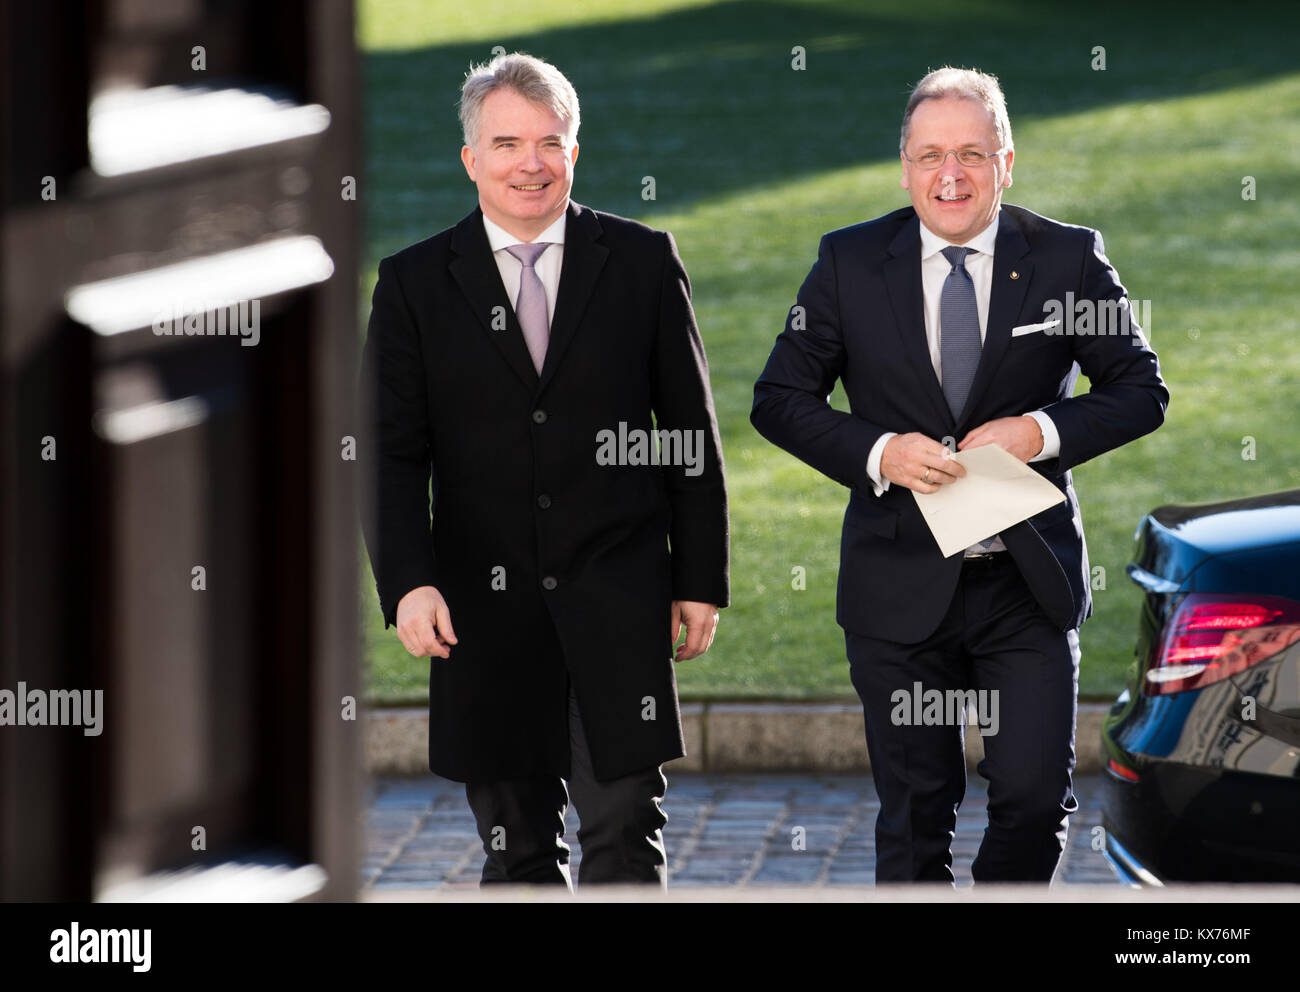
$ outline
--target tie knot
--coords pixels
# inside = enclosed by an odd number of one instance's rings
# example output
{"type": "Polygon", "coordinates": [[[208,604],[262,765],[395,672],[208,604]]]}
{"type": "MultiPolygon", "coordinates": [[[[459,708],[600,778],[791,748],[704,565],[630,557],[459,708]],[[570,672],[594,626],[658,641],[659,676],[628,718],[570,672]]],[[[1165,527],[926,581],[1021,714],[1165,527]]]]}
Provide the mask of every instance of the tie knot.
{"type": "Polygon", "coordinates": [[[942,253],[954,269],[960,269],[964,267],[964,260],[967,254],[971,250],[965,247],[953,246],[951,245],[942,249],[942,253]]]}
{"type": "Polygon", "coordinates": [[[543,252],[549,247],[551,243],[534,242],[532,243],[523,243],[507,247],[506,250],[526,268],[532,267],[543,252]]]}

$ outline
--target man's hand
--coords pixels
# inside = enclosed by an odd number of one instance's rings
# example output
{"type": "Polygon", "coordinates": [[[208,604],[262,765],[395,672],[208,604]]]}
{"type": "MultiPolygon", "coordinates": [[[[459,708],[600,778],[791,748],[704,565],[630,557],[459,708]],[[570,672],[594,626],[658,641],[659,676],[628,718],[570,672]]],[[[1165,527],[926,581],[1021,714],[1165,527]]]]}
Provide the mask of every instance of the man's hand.
{"type": "Polygon", "coordinates": [[[448,659],[451,645],[457,643],[446,602],[437,589],[431,586],[422,586],[409,591],[399,602],[396,615],[396,628],[400,639],[408,652],[417,657],[435,656],[448,659]]]}
{"type": "Polygon", "coordinates": [[[686,630],[686,638],[685,643],[677,647],[674,661],[688,660],[699,656],[707,651],[713,640],[718,623],[718,610],[715,604],[686,601],[673,601],[671,605],[672,610],[671,621],[672,644],[676,645],[684,623],[686,630]]]}
{"type": "Polygon", "coordinates": [[[894,436],[887,442],[881,453],[880,472],[890,482],[923,494],[936,493],[941,485],[950,483],[966,474],[964,467],[951,459],[951,454],[946,447],[922,434],[914,432],[894,436]]]}
{"type": "Polygon", "coordinates": [[[1027,415],[1001,418],[986,422],[970,431],[958,445],[959,451],[992,443],[997,444],[1023,462],[1027,462],[1041,452],[1044,441],[1041,429],[1036,419],[1027,415]]]}

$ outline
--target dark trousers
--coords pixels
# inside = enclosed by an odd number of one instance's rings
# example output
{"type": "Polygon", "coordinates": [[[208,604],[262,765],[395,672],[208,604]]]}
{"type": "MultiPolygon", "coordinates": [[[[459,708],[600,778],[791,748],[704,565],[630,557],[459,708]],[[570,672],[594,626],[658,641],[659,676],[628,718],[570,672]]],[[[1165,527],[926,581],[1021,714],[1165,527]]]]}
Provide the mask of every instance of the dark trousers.
{"type": "Polygon", "coordinates": [[[924,701],[934,701],[932,690],[989,690],[997,695],[984,697],[997,711],[997,733],[984,736],[985,758],[977,768],[988,781],[988,825],[971,871],[975,881],[1050,881],[1064,849],[1068,816],[1078,808],[1072,789],[1079,654],[1077,631],[1061,632],[1047,620],[1008,553],[967,561],[949,609],[935,633],[917,644],[902,644],[846,633],[852,680],[863,703],[870,764],[881,806],[876,828],[876,882],[925,881],[953,882],[951,843],[966,783],[964,732],[980,732],[949,720],[917,719],[916,682],[924,701]]]}
{"type": "Polygon", "coordinates": [[[596,781],[576,699],[570,690],[569,721],[571,760],[570,778],[552,777],[466,783],[466,792],[486,854],[481,883],[563,884],[573,889],[569,869],[569,847],[564,843],[565,817],[571,792],[580,820],[578,838],[582,851],[578,883],[649,883],[666,887],[667,867],[661,829],[668,820],[660,808],[667,784],[660,765],[605,782],[596,781]]]}

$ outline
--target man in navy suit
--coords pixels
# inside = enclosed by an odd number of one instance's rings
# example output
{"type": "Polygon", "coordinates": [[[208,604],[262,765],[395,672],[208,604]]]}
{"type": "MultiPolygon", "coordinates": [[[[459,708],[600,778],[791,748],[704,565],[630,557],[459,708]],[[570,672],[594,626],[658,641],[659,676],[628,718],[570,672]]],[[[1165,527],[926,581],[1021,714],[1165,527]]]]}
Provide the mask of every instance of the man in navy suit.
{"type": "Polygon", "coordinates": [[[912,92],[903,119],[899,156],[912,206],[827,235],[755,388],[752,423],[766,438],[852,490],[842,532],[837,619],[844,629],[853,682],[863,702],[868,749],[881,807],[876,829],[877,881],[954,881],[950,844],[965,787],[964,734],[960,719],[912,719],[922,708],[913,695],[979,692],[997,708],[997,732],[986,736],[981,772],[989,781],[987,830],[971,871],[977,881],[1050,881],[1064,847],[1067,818],[1077,807],[1071,784],[1079,659],[1077,629],[1091,612],[1087,553],[1070,468],[1154,430],[1162,423],[1169,398],[1154,354],[1129,312],[1127,296],[1095,230],[1056,222],[1000,201],[1002,189],[1011,185],[1014,149],[1003,95],[995,77],[946,67],[928,74],[912,92]],[[1063,492],[1065,501],[951,557],[943,557],[910,492],[933,493],[966,474],[950,454],[992,442],[1031,466],[1063,492]],[[837,379],[843,382],[852,412],[836,411],[827,401],[837,379]],[[1076,313],[1110,315],[1113,326],[1074,320],[1076,313]],[[1079,371],[1090,379],[1087,394],[1072,396],[1079,371]]]}

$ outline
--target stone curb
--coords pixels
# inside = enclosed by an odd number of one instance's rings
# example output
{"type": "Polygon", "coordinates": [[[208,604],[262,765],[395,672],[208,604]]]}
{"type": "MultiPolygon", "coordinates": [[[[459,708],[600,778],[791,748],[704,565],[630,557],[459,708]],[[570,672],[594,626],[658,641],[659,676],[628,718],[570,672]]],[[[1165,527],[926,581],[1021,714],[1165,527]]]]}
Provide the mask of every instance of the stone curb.
{"type": "MultiPolygon", "coordinates": [[[[743,773],[752,772],[870,773],[860,704],[844,703],[789,703],[686,703],[681,706],[687,756],[665,765],[667,772],[743,773]]],[[[428,775],[428,710],[422,707],[368,709],[365,720],[367,770],[374,775],[428,775]]],[[[1103,768],[1100,732],[1109,704],[1080,702],[1076,730],[1077,774],[1097,773],[1103,768]]],[[[982,737],[969,729],[966,735],[967,765],[972,772],[983,756],[982,737]]]]}

